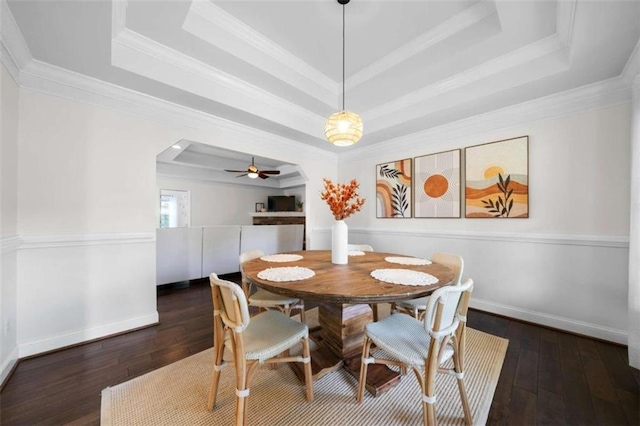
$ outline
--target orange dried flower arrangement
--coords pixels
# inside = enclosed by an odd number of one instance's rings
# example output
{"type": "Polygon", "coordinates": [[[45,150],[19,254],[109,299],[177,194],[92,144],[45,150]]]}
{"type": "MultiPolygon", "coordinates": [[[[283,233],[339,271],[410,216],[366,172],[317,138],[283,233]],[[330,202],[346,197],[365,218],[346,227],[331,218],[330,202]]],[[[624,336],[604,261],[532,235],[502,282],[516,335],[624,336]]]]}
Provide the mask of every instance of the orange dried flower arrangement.
{"type": "Polygon", "coordinates": [[[349,184],[343,184],[339,183],[335,184],[327,178],[323,178],[324,184],[324,191],[320,192],[321,199],[326,201],[333,215],[336,220],[342,220],[347,218],[356,212],[360,211],[366,199],[360,197],[357,191],[359,184],[355,179],[351,180],[349,184]],[[354,202],[350,200],[355,199],[354,202]]]}

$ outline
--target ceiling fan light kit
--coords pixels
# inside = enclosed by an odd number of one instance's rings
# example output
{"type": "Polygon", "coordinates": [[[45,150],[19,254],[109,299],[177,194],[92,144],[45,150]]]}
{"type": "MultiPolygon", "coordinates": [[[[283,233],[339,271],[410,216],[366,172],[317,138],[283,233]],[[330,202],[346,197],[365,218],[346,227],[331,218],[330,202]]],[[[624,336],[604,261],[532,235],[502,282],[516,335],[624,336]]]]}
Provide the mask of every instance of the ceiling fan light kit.
{"type": "Polygon", "coordinates": [[[351,0],[337,0],[337,2],[343,6],[343,38],[342,85],[342,110],[331,115],[327,120],[325,124],[325,134],[328,141],[336,146],[343,147],[352,145],[358,142],[363,134],[363,124],[362,120],[358,114],[354,112],[345,110],[345,11],[344,7],[351,0]]]}
{"type": "Polygon", "coordinates": [[[262,179],[266,179],[269,178],[269,175],[279,175],[281,171],[277,170],[259,170],[257,166],[255,166],[254,161],[254,157],[252,157],[252,163],[248,166],[247,170],[231,170],[225,169],[226,172],[237,173],[242,173],[235,177],[241,177],[246,176],[252,179],[255,179],[259,177],[262,179]]]}

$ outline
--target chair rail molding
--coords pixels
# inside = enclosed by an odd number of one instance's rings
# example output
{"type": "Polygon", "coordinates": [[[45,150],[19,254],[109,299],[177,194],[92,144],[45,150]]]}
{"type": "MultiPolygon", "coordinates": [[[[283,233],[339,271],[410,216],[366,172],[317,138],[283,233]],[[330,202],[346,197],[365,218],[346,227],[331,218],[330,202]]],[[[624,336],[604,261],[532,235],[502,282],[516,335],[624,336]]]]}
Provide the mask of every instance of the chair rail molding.
{"type": "Polygon", "coordinates": [[[6,254],[18,250],[23,243],[23,240],[17,235],[13,235],[11,236],[5,236],[7,237],[0,236],[0,250],[1,254],[6,254]]]}
{"type": "MultiPolygon", "coordinates": [[[[588,235],[572,234],[545,234],[523,233],[510,233],[467,231],[427,230],[421,229],[383,229],[353,228],[349,227],[349,234],[380,235],[392,235],[404,237],[408,236],[451,239],[472,240],[541,244],[550,244],[603,247],[629,249],[629,236],[588,235]]],[[[331,233],[330,228],[313,228],[310,232],[319,233],[331,233]]]]}
{"type": "Polygon", "coordinates": [[[76,246],[87,246],[117,244],[128,244],[155,243],[156,239],[156,232],[139,232],[137,233],[101,233],[95,234],[91,233],[81,234],[39,235],[21,236],[22,244],[19,249],[33,249],[52,248],[76,246]]]}

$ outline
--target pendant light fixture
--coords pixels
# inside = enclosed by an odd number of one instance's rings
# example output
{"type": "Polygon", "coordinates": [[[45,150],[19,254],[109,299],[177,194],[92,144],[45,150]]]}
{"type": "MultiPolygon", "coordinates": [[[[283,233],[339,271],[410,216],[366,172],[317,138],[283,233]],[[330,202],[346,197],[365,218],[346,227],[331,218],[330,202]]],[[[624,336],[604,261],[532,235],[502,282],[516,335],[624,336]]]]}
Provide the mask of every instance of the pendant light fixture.
{"type": "Polygon", "coordinates": [[[343,11],[343,18],[342,27],[343,31],[342,60],[342,110],[331,115],[327,120],[325,124],[325,133],[328,141],[333,144],[341,147],[353,145],[359,141],[363,134],[363,123],[359,115],[345,109],[345,5],[351,0],[337,0],[338,3],[342,5],[343,11]]]}

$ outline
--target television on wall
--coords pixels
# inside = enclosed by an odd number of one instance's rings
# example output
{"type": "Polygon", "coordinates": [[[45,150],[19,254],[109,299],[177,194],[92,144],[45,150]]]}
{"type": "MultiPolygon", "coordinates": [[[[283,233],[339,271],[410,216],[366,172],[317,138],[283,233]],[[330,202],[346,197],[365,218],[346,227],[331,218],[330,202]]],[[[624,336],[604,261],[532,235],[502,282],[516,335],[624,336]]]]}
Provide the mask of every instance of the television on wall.
{"type": "Polygon", "coordinates": [[[296,207],[295,202],[296,200],[295,196],[268,196],[268,211],[272,212],[285,211],[295,211],[296,207]]]}

